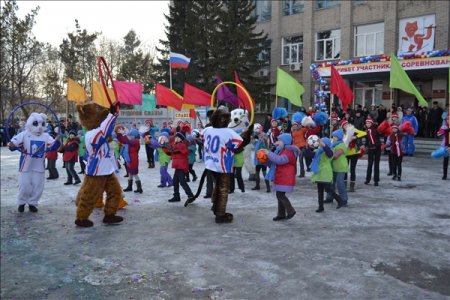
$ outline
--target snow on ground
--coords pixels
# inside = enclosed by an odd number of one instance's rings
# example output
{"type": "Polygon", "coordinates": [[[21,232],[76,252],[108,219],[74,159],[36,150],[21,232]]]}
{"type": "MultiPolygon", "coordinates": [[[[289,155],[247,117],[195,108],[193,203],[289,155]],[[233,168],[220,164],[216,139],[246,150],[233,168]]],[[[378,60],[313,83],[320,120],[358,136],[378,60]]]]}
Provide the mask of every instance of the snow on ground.
{"type": "MultiPolygon", "coordinates": [[[[442,299],[450,297],[450,242],[450,189],[448,181],[442,181],[442,162],[425,157],[408,157],[404,159],[402,182],[397,182],[388,177],[386,156],[382,157],[380,187],[363,185],[367,163],[365,159],[359,161],[357,169],[357,191],[349,194],[349,206],[336,211],[334,203],[326,205],[324,214],[317,214],[317,192],[309,177],[298,179],[295,192],[289,196],[298,215],[286,222],[272,222],[276,212],[276,199],[274,193],[266,193],[263,184],[261,191],[251,191],[255,183],[247,181],[248,175],[244,169],[245,194],[237,188],[229,197],[228,210],[236,216],[232,224],[215,224],[209,201],[202,198],[204,191],[196,202],[186,208],[182,207],[186,196],[180,188],[182,203],[167,203],[173,192],[172,188],[155,188],[159,183],[159,168],[148,169],[143,146],[140,152],[140,175],[143,185],[144,194],[126,193],[129,205],[118,213],[126,218],[119,226],[104,226],[101,221],[103,214],[98,208],[93,214],[94,228],[75,228],[75,198],[80,186],[63,186],[67,176],[60,157],[57,164],[60,178],[46,183],[37,214],[16,212],[18,153],[1,147],[1,299],[8,299],[303,299],[442,299]]],[[[127,182],[123,168],[118,177],[125,188],[127,182]]],[[[203,170],[202,162],[193,165],[199,177],[203,170]]],[[[189,183],[193,191],[197,189],[198,181],[189,183]]]]}

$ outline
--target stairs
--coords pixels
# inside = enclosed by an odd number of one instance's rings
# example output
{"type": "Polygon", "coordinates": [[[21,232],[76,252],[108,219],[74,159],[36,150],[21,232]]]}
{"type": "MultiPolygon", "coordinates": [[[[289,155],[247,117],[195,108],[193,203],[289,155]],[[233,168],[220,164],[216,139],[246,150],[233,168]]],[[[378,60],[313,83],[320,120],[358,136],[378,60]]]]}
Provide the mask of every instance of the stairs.
{"type": "Polygon", "coordinates": [[[433,151],[441,145],[441,139],[421,138],[417,138],[417,136],[414,140],[415,147],[415,151],[417,154],[430,155],[431,155],[432,150],[433,151]]]}

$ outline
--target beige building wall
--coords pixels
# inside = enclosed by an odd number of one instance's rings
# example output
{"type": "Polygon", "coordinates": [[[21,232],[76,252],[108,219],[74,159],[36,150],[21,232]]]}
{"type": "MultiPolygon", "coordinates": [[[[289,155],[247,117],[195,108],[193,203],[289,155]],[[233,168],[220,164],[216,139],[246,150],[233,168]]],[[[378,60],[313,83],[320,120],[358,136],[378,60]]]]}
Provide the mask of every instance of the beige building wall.
{"type": "MultiPolygon", "coordinates": [[[[449,45],[450,25],[449,21],[450,9],[450,0],[432,0],[412,1],[408,0],[390,1],[367,1],[355,3],[349,0],[341,0],[340,5],[331,8],[315,9],[315,1],[304,0],[304,12],[288,16],[282,16],[282,1],[272,1],[271,12],[271,21],[258,23],[256,30],[263,30],[267,32],[272,42],[271,51],[270,80],[272,84],[276,82],[276,69],[280,66],[304,85],[303,105],[307,107],[313,103],[314,82],[310,72],[310,64],[319,62],[315,61],[315,47],[316,33],[324,30],[341,29],[341,47],[340,60],[354,59],[354,26],[384,22],[384,54],[388,55],[392,51],[396,53],[398,49],[399,29],[399,19],[430,14],[436,14],[435,49],[439,50],[450,49],[449,45]],[[282,38],[299,34],[303,34],[303,69],[299,72],[289,72],[289,66],[282,66],[282,38]]],[[[383,78],[383,90],[389,90],[389,81],[383,78]]],[[[439,76],[435,85],[442,86],[443,76],[439,76]]]]}

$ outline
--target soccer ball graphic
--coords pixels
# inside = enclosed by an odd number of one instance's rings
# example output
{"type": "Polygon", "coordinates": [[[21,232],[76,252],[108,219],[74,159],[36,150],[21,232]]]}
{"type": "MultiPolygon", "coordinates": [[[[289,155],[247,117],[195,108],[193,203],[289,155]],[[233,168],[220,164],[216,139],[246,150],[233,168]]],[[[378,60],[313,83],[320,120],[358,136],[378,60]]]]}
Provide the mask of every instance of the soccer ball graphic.
{"type": "Polygon", "coordinates": [[[308,147],[309,146],[311,148],[318,148],[319,146],[319,137],[316,135],[312,135],[307,138],[308,147]]]}

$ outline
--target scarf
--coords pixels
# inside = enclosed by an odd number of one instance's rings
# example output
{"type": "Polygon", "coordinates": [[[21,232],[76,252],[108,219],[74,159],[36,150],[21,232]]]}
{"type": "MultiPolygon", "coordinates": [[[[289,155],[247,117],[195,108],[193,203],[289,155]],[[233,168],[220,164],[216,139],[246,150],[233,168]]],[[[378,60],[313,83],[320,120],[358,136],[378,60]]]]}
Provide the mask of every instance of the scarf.
{"type": "Polygon", "coordinates": [[[317,174],[319,170],[319,166],[320,158],[321,155],[324,151],[322,147],[321,147],[315,151],[315,155],[310,165],[310,168],[313,173],[317,174]]]}
{"type": "MultiPolygon", "coordinates": [[[[270,162],[269,165],[269,173],[268,171],[265,177],[265,180],[271,181],[275,181],[274,180],[276,169],[276,165],[274,162],[270,162]]],[[[284,148],[279,146],[275,149],[274,154],[278,155],[284,148]]]]}

